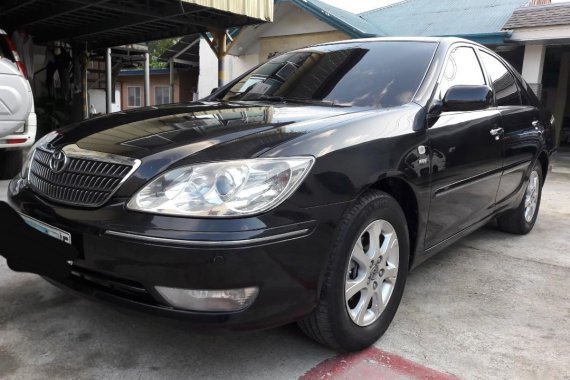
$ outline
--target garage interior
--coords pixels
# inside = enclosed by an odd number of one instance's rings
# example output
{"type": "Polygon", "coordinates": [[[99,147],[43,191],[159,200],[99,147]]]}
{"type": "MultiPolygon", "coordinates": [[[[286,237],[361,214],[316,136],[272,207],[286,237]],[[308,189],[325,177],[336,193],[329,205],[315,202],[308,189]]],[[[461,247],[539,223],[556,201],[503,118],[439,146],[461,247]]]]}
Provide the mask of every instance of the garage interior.
{"type": "MultiPolygon", "coordinates": [[[[9,0],[0,5],[0,26],[10,34],[16,31],[32,36],[36,45],[45,47],[38,58],[38,48],[33,56],[47,62],[54,61],[59,78],[56,82],[58,97],[47,79],[33,80],[34,91],[38,99],[45,94],[49,99],[44,106],[41,101],[36,105],[40,110],[39,119],[44,107],[45,113],[51,115],[60,113],[72,116],[56,124],[66,124],[89,116],[88,88],[96,88],[106,90],[106,111],[110,110],[115,91],[107,91],[113,84],[121,68],[141,64],[145,71],[145,105],[149,105],[148,71],[149,58],[146,46],[137,44],[149,41],[195,34],[208,34],[222,65],[224,56],[231,37],[226,30],[271,21],[273,16],[273,0],[243,1],[190,0],[56,0],[9,0]]],[[[32,73],[46,79],[48,68],[47,65],[32,73]]],[[[39,135],[47,133],[51,127],[40,119],[40,125],[47,125],[48,130],[40,130],[39,135]]],[[[174,57],[170,65],[181,64],[180,57],[174,57]]]]}

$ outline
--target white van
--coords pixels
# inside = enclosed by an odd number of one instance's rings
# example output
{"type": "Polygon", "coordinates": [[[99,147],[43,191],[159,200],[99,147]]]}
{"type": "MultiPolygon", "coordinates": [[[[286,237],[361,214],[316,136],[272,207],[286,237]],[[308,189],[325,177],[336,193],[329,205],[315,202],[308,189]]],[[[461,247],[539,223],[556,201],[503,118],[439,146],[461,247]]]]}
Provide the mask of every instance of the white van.
{"type": "Polygon", "coordinates": [[[25,69],[8,35],[0,28],[0,179],[9,179],[15,176],[21,168],[23,156],[23,149],[32,145],[36,137],[37,123],[31,86],[26,78],[25,69]]]}

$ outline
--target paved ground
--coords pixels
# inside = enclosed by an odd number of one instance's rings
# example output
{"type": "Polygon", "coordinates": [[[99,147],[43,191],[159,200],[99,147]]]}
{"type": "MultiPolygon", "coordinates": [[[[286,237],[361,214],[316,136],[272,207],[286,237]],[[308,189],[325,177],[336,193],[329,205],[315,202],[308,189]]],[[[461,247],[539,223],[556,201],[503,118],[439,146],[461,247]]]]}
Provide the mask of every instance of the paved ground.
{"type": "MultiPolygon", "coordinates": [[[[525,237],[511,236],[487,227],[462,240],[411,273],[401,306],[391,327],[375,348],[362,354],[335,358],[335,353],[309,341],[293,326],[246,335],[207,335],[158,322],[145,315],[125,314],[115,309],[73,297],[51,286],[36,276],[12,273],[0,259],[0,378],[12,379],[33,378],[172,378],[293,379],[305,375],[305,379],[339,378],[376,377],[374,367],[397,367],[400,378],[436,378],[440,375],[419,365],[464,378],[517,378],[540,379],[570,378],[570,244],[568,239],[570,228],[570,155],[560,158],[561,164],[545,186],[540,216],[534,231],[525,237]],[[361,369],[350,373],[350,366],[361,369]]],[[[383,371],[384,378],[394,378],[394,373],[383,371]]],[[[0,194],[5,192],[6,184],[0,182],[0,194]]]]}

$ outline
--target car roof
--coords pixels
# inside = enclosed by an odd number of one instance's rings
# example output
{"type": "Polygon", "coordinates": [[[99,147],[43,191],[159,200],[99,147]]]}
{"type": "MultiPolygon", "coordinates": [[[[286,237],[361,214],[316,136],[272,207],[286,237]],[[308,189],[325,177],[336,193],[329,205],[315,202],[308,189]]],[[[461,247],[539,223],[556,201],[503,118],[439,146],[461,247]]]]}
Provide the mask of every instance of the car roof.
{"type": "Polygon", "coordinates": [[[450,45],[454,43],[466,43],[483,46],[479,44],[467,39],[455,37],[375,37],[371,38],[353,39],[347,40],[337,41],[319,44],[314,46],[323,46],[341,44],[358,43],[381,42],[429,42],[450,45]]]}

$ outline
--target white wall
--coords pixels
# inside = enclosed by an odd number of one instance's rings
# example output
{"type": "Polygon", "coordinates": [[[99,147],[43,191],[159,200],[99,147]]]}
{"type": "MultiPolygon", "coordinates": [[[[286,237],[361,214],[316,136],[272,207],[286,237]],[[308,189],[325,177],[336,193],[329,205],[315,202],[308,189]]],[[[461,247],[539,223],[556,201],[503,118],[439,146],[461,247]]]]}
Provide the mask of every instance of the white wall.
{"type": "MultiPolygon", "coordinates": [[[[231,81],[246,71],[259,64],[260,42],[261,38],[326,32],[335,31],[335,29],[292,4],[287,2],[281,2],[276,4],[274,22],[252,27],[248,27],[241,33],[236,41],[232,46],[230,53],[226,58],[226,82],[231,81]]],[[[200,44],[200,69],[198,89],[198,97],[202,98],[210,94],[212,89],[217,87],[217,58],[205,40],[201,39],[200,44]]]]}
{"type": "MultiPolygon", "coordinates": [[[[94,104],[97,113],[106,113],[106,99],[105,90],[99,89],[89,89],[89,100],[90,106],[94,104]]],[[[121,97],[120,90],[117,86],[115,89],[115,101],[116,102],[112,103],[111,112],[117,112],[121,110],[121,97]]]]}
{"type": "Polygon", "coordinates": [[[259,64],[259,54],[251,54],[249,55],[237,56],[233,56],[229,55],[226,57],[227,61],[227,71],[228,81],[232,80],[259,64]]]}
{"type": "Polygon", "coordinates": [[[319,20],[312,15],[303,10],[291,3],[287,2],[285,3],[281,3],[276,11],[274,22],[262,25],[259,29],[261,30],[261,37],[269,37],[287,35],[292,35],[314,33],[332,31],[337,30],[328,24],[319,20]]]}
{"type": "Polygon", "coordinates": [[[209,95],[214,88],[218,87],[218,63],[217,58],[207,42],[201,37],[199,47],[199,57],[200,61],[199,66],[198,93],[198,98],[200,99],[209,95]]]}
{"type": "MultiPolygon", "coordinates": [[[[198,84],[198,98],[200,99],[209,95],[214,88],[218,87],[218,63],[217,58],[205,40],[201,39],[199,56],[200,58],[200,70],[198,84]]],[[[259,59],[257,54],[252,54],[239,57],[229,55],[225,57],[226,63],[226,83],[236,78],[259,63],[259,59]]]]}

